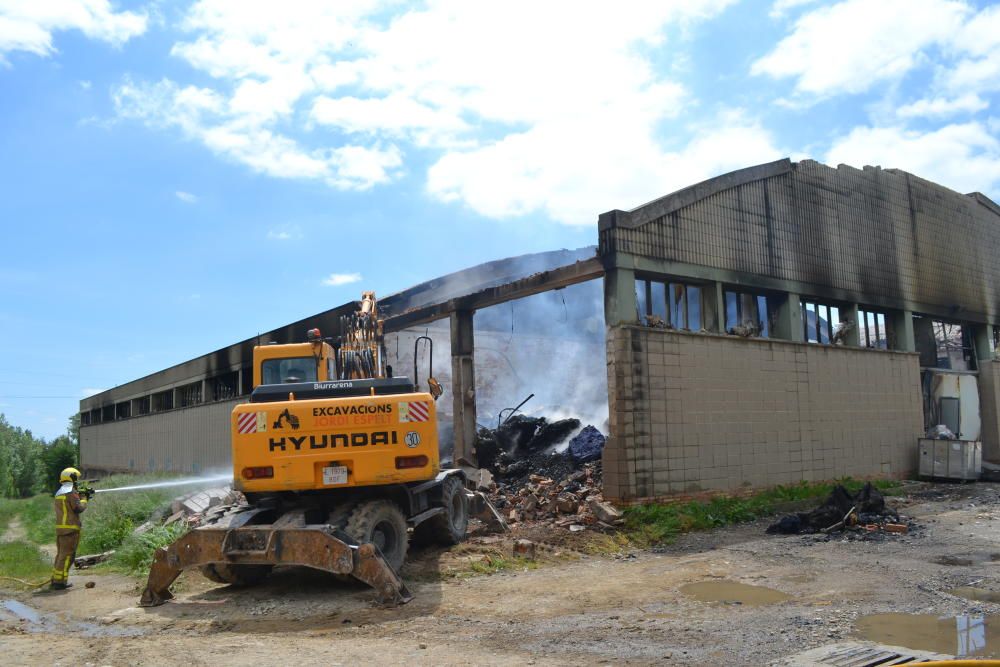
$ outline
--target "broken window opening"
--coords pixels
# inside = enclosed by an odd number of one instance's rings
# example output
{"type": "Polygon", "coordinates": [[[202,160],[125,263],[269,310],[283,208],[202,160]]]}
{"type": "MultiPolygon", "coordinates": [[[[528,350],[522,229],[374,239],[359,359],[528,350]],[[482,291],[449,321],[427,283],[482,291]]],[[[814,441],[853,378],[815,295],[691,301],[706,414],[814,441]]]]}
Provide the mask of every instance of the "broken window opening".
{"type": "Polygon", "coordinates": [[[842,341],[843,337],[839,306],[814,300],[802,299],[801,304],[804,338],[806,342],[822,344],[834,344],[842,341]]]}
{"type": "Polygon", "coordinates": [[[102,423],[102,412],[100,408],[95,408],[90,411],[90,424],[98,424],[102,423]]]}
{"type": "Polygon", "coordinates": [[[115,404],[115,419],[128,419],[131,415],[131,401],[125,401],[115,404]]]}
{"type": "Polygon", "coordinates": [[[667,282],[639,279],[636,283],[637,311],[639,322],[647,326],[697,331],[702,329],[702,288],[697,285],[679,282],[667,282]]]}
{"type": "Polygon", "coordinates": [[[152,406],[153,412],[159,412],[173,409],[174,405],[174,401],[173,390],[166,390],[152,395],[152,406]]]}
{"type": "Polygon", "coordinates": [[[921,366],[927,368],[935,368],[959,371],[973,371],[977,369],[974,341],[972,328],[961,323],[932,319],[925,316],[913,315],[914,335],[921,366]]]}
{"type": "Polygon", "coordinates": [[[112,405],[104,406],[102,409],[101,419],[102,423],[107,423],[115,421],[115,408],[114,404],[110,404],[112,405]]]}
{"type": "Polygon", "coordinates": [[[730,334],[748,337],[759,337],[768,338],[771,328],[767,297],[758,293],[731,291],[726,291],[724,295],[726,312],[725,319],[725,331],[730,334]]]}
{"type": "Polygon", "coordinates": [[[80,413],[80,426],[89,426],[91,423],[91,411],[88,411],[80,413]]]}
{"type": "Polygon", "coordinates": [[[212,378],[208,380],[209,385],[209,389],[208,393],[212,401],[218,401],[230,399],[236,397],[239,391],[239,375],[238,371],[231,371],[212,378]]]}
{"type": "Polygon", "coordinates": [[[202,401],[202,382],[199,381],[177,388],[179,408],[200,404],[202,401]]]}
{"type": "Polygon", "coordinates": [[[151,410],[151,397],[148,395],[139,398],[135,400],[135,406],[134,410],[136,415],[139,416],[150,414],[151,410]]]}
{"type": "Polygon", "coordinates": [[[885,313],[871,310],[859,309],[857,322],[860,344],[865,347],[875,349],[889,349],[889,334],[887,328],[887,318],[885,313]]]}
{"type": "Polygon", "coordinates": [[[252,393],[253,385],[253,367],[248,365],[242,368],[241,375],[241,395],[248,395],[252,393]]]}
{"type": "Polygon", "coordinates": [[[994,357],[1000,357],[1000,326],[992,326],[993,336],[993,341],[994,357]]]}

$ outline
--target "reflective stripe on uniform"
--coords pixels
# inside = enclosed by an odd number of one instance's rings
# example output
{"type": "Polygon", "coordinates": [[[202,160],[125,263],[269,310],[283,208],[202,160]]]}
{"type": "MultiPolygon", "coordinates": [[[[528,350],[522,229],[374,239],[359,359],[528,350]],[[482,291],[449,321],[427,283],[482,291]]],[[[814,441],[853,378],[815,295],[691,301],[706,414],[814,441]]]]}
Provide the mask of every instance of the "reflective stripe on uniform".
{"type": "Polygon", "coordinates": [[[58,529],[63,529],[80,530],[80,526],[75,525],[63,524],[57,524],[56,527],[58,529]]]}
{"type": "MultiPolygon", "coordinates": [[[[68,509],[66,503],[66,495],[56,497],[57,501],[61,502],[62,506],[62,524],[68,524],[68,509]]],[[[69,527],[67,526],[60,525],[56,527],[69,527]]]]}

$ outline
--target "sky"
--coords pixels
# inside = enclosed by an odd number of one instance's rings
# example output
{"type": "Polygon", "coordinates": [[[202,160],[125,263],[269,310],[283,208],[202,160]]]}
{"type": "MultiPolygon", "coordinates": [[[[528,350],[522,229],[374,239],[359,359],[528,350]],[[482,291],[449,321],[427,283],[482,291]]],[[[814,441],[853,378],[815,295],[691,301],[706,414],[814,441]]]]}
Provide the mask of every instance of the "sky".
{"type": "Polygon", "coordinates": [[[356,298],[363,288],[386,294],[446,273],[500,257],[596,244],[599,213],[628,209],[714,175],[784,157],[900,168],[960,191],[1000,194],[1000,5],[954,0],[664,0],[645,2],[431,0],[411,3],[373,0],[294,2],[219,0],[128,2],[103,0],[0,0],[0,332],[0,410],[10,422],[48,439],[63,433],[81,398],[356,298]]]}

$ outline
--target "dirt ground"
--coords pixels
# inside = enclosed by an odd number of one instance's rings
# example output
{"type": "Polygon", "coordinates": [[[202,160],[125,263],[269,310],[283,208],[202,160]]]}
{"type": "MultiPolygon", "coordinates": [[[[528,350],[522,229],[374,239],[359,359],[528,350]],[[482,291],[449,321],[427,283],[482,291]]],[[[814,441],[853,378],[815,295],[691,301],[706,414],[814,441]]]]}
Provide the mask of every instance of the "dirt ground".
{"type": "MultiPolygon", "coordinates": [[[[32,621],[0,606],[0,654],[6,664],[51,665],[270,665],[431,664],[439,665],[768,664],[794,653],[853,637],[860,616],[896,611],[946,615],[1000,613],[1000,605],[957,597],[947,591],[970,584],[986,590],[1000,590],[1000,485],[909,485],[906,495],[890,503],[923,526],[910,534],[877,541],[824,540],[817,536],[770,536],[763,533],[767,521],[687,536],[664,550],[589,557],[558,546],[544,551],[540,567],[487,575],[438,577],[439,571],[461,569],[463,561],[480,560],[484,552],[509,549],[507,542],[480,540],[450,552],[418,551],[404,573],[416,599],[404,606],[387,610],[372,605],[370,591],[314,572],[292,569],[276,572],[266,584],[249,590],[213,585],[192,572],[181,576],[175,601],[155,609],[137,609],[138,583],[121,575],[75,573],[76,587],[67,592],[12,596],[41,615],[32,621]],[[730,581],[769,587],[787,594],[787,599],[760,605],[699,601],[680,590],[688,583],[730,581]]],[[[987,644],[1000,643],[987,619],[987,644]]]]}

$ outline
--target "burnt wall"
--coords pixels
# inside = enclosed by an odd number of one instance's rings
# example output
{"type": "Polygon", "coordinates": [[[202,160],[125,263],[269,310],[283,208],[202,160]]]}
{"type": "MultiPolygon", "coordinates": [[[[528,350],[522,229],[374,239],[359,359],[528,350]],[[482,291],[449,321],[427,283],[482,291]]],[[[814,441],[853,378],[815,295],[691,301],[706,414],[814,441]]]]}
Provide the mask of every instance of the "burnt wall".
{"type": "Polygon", "coordinates": [[[1000,460],[1000,361],[979,360],[979,388],[980,396],[981,440],[983,444],[983,460],[995,461],[1000,460]]]}
{"type": "Polygon", "coordinates": [[[727,174],[673,194],[629,212],[615,211],[600,216],[600,253],[606,257],[622,253],[815,286],[819,296],[849,298],[856,303],[934,313],[966,320],[994,322],[1000,310],[1000,209],[981,194],[964,195],[904,172],[870,167],[861,170],[842,165],[835,169],[809,160],[794,163],[785,160],[727,174]]]}

